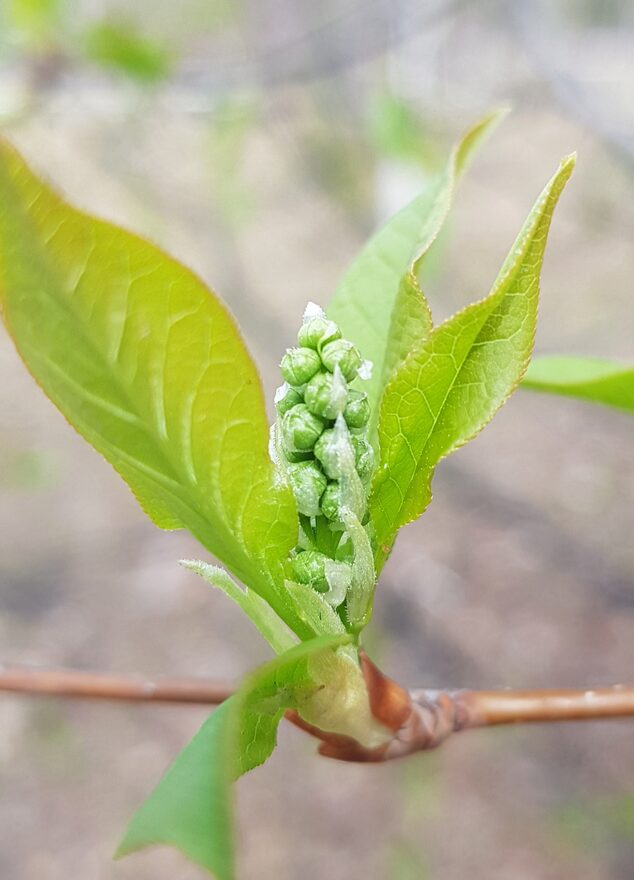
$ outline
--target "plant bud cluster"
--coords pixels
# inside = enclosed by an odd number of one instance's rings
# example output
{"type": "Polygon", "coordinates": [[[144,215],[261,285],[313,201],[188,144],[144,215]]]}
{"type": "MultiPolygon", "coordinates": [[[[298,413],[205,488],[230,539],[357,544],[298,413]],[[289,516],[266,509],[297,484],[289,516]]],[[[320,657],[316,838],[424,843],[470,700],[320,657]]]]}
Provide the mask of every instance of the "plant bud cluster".
{"type": "Polygon", "coordinates": [[[348,497],[349,469],[356,470],[355,482],[366,499],[374,467],[374,452],[366,436],[371,407],[366,394],[349,386],[366,367],[359,351],[351,342],[343,338],[339,327],[318,309],[306,315],[298,334],[298,346],[287,351],[279,365],[285,382],[278,390],[275,401],[278,417],[276,428],[276,450],[284,464],[298,507],[303,538],[293,554],[291,565],[293,579],[312,586],[321,593],[334,593],[333,580],[341,581],[343,560],[348,545],[341,514],[342,508],[354,506],[348,497]]]}

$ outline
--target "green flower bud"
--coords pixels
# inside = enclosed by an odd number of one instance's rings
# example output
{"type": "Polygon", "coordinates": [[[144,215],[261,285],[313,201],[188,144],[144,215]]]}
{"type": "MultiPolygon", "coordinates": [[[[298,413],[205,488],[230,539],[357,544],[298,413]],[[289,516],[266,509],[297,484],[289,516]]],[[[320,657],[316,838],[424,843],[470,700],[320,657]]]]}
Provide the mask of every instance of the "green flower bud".
{"type": "Polygon", "coordinates": [[[282,416],[292,408],[303,401],[301,394],[295,389],[285,384],[277,389],[275,397],[275,404],[278,415],[282,416]]]}
{"type": "Polygon", "coordinates": [[[310,411],[314,414],[329,419],[335,419],[344,409],[348,395],[348,390],[344,379],[340,374],[336,375],[326,372],[318,372],[308,383],[304,392],[305,403],[310,411]]]}
{"type": "Polygon", "coordinates": [[[310,585],[319,592],[327,592],[329,588],[328,582],[326,576],[326,568],[328,557],[317,551],[307,550],[297,554],[291,561],[292,574],[295,581],[301,583],[310,585]]]}
{"type": "Polygon", "coordinates": [[[341,497],[340,499],[341,490],[338,481],[332,481],[328,483],[325,491],[322,496],[320,504],[321,513],[330,521],[335,521],[340,520],[340,512],[341,497]]]}
{"type": "Polygon", "coordinates": [[[290,385],[297,386],[303,385],[310,380],[315,373],[320,369],[321,365],[320,358],[316,351],[310,348],[303,347],[288,350],[282,359],[280,366],[281,372],[284,378],[290,385]]]}
{"type": "Polygon", "coordinates": [[[350,428],[357,429],[361,429],[367,424],[370,414],[370,406],[367,394],[354,390],[350,390],[348,396],[348,401],[344,410],[344,417],[347,424],[350,428]]]}
{"type": "Polygon", "coordinates": [[[355,462],[357,473],[362,480],[366,479],[373,473],[375,461],[374,451],[371,445],[363,437],[355,436],[351,436],[352,443],[355,453],[355,462]]]}
{"type": "Polygon", "coordinates": [[[314,453],[316,458],[320,461],[327,476],[331,479],[338,479],[342,476],[343,470],[342,458],[346,451],[342,447],[342,439],[336,434],[334,429],[327,429],[322,433],[314,447],[314,453]]]}
{"type": "Polygon", "coordinates": [[[298,333],[298,342],[300,346],[317,350],[326,343],[340,338],[342,334],[340,330],[335,323],[322,316],[316,316],[304,321],[298,333]]]}
{"type": "Polygon", "coordinates": [[[337,339],[324,345],[321,351],[321,359],[324,365],[329,371],[334,372],[335,367],[338,365],[344,377],[348,381],[354,379],[362,363],[362,359],[358,350],[350,341],[343,339],[337,339]]]}
{"type": "Polygon", "coordinates": [[[281,425],[283,444],[286,450],[290,452],[305,452],[312,449],[316,441],[320,436],[325,426],[323,420],[310,412],[306,405],[302,403],[291,408],[283,417],[281,425]]]}
{"type": "Polygon", "coordinates": [[[294,463],[306,461],[313,461],[313,456],[312,451],[303,452],[301,451],[294,451],[285,449],[284,452],[285,457],[288,462],[294,463]]]}
{"type": "Polygon", "coordinates": [[[320,511],[320,500],[327,486],[327,479],[315,461],[306,461],[288,465],[287,472],[296,501],[299,513],[311,517],[319,515],[320,511]]]}

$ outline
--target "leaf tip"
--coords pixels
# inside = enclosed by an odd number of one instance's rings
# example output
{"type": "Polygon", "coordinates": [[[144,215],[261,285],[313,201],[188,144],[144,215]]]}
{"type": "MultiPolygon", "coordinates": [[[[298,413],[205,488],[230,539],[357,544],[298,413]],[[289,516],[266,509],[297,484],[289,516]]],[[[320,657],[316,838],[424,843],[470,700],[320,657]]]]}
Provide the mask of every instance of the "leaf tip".
{"type": "Polygon", "coordinates": [[[188,559],[178,559],[178,565],[182,567],[190,570],[197,571],[202,567],[202,563],[198,560],[188,559]]]}
{"type": "Polygon", "coordinates": [[[491,109],[491,110],[485,118],[489,125],[496,125],[502,122],[513,110],[513,105],[509,102],[505,102],[491,109]]]}
{"type": "Polygon", "coordinates": [[[577,160],[577,152],[573,150],[570,154],[566,155],[561,159],[559,167],[554,178],[562,180],[563,184],[567,183],[575,168],[577,160]]]}
{"type": "Polygon", "coordinates": [[[113,861],[118,861],[140,849],[141,847],[135,844],[129,837],[128,829],[119,842],[112,856],[113,861]]]}
{"type": "Polygon", "coordinates": [[[560,164],[560,169],[568,169],[572,172],[576,164],[578,156],[577,152],[574,151],[569,154],[563,157],[560,164]]]}
{"type": "Polygon", "coordinates": [[[463,174],[470,162],[477,147],[490,136],[497,127],[510,112],[512,106],[504,104],[493,108],[467,130],[460,141],[454,148],[452,158],[457,178],[463,174]]]}

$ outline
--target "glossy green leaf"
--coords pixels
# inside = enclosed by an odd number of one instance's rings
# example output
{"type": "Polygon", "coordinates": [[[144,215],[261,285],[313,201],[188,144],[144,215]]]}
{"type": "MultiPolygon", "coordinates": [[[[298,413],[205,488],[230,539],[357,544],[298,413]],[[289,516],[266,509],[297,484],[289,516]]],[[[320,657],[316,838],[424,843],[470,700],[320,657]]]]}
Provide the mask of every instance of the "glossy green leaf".
{"type": "Polygon", "coordinates": [[[531,390],[577,398],[591,402],[608,405],[634,414],[634,367],[601,359],[567,356],[542,356],[532,361],[522,383],[522,387],[531,390]]]}
{"type": "MultiPolygon", "coordinates": [[[[364,357],[373,362],[372,379],[361,381],[362,388],[368,393],[373,412],[377,414],[380,397],[395,367],[415,344],[428,336],[432,325],[430,312],[416,279],[418,268],[441,230],[450,209],[456,182],[477,146],[500,120],[503,111],[495,111],[469,130],[454,149],[445,170],[432,178],[424,191],[386,223],[369,241],[345,274],[327,310],[329,317],[338,323],[344,335],[358,346],[364,357]]],[[[376,415],[371,430],[371,437],[375,429],[376,415]]]]}
{"type": "Polygon", "coordinates": [[[133,818],[116,853],[118,858],[152,845],[165,844],[181,850],[189,859],[210,871],[220,880],[231,880],[234,876],[234,863],[231,782],[261,764],[269,757],[275,747],[277,728],[285,710],[299,706],[318,687],[311,673],[311,661],[348,641],[349,637],[329,637],[302,643],[259,669],[245,681],[236,694],[217,709],[176,759],[159,784],[133,818]]]}
{"type": "Polygon", "coordinates": [[[468,307],[436,328],[425,343],[413,352],[399,369],[386,389],[381,406],[379,433],[381,456],[370,501],[370,509],[378,546],[376,560],[378,569],[389,552],[398,528],[419,516],[431,500],[431,480],[435,467],[440,460],[476,435],[488,422],[518,384],[528,364],[534,340],[541,266],[548,232],[555,205],[574,167],[574,156],[563,161],[558,171],[541,194],[512,248],[488,297],[468,307]]]}
{"type": "Polygon", "coordinates": [[[187,528],[247,585],[264,597],[302,638],[311,635],[284,596],[282,561],[296,541],[297,523],[293,493],[277,479],[268,452],[268,425],[258,373],[226,308],[195,275],[145,240],[73,209],[29,170],[18,153],[0,142],[0,302],[3,318],[28,369],[68,420],[122,475],[151,519],[163,529],[187,528]]]}

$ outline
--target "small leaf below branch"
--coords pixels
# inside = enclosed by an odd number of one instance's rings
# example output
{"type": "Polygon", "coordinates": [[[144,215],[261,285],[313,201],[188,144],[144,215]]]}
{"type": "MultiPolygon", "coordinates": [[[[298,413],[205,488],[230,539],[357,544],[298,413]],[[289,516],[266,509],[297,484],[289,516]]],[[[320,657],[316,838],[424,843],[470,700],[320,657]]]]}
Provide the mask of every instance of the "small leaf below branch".
{"type": "Polygon", "coordinates": [[[220,880],[230,880],[234,877],[231,784],[238,777],[266,761],[275,747],[277,727],[286,709],[296,708],[315,687],[309,661],[322,653],[329,653],[350,638],[338,636],[321,638],[302,643],[266,664],[249,676],[235,694],[215,711],[177,758],[148,799],[134,816],[117,851],[117,858],[151,845],[164,844],[176,847],[190,859],[210,871],[220,880]]]}

